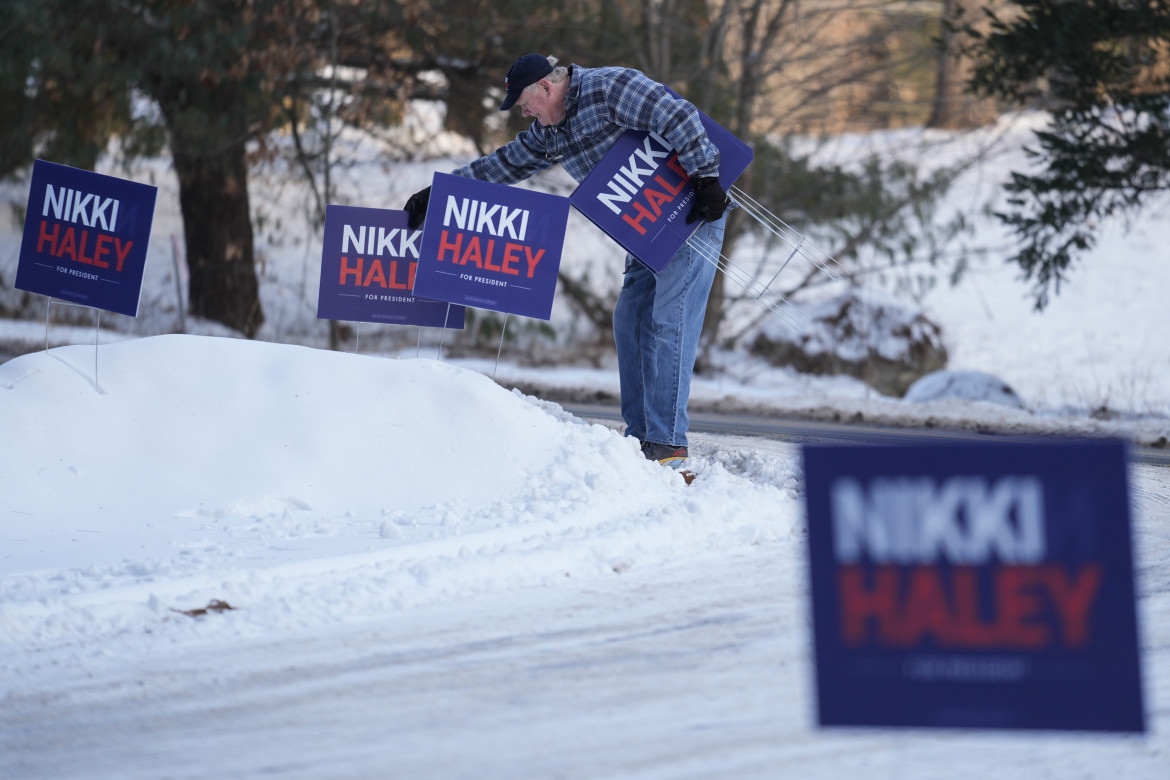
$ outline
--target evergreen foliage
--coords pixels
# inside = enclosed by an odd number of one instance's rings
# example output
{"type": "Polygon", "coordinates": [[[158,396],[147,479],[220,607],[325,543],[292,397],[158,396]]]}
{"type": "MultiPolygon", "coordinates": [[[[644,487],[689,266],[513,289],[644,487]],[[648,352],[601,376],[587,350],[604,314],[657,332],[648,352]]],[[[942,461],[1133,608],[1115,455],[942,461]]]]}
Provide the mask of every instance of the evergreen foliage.
{"type": "Polygon", "coordinates": [[[1035,172],[1014,174],[1008,185],[1010,208],[997,216],[1014,229],[1021,242],[1014,260],[1032,282],[1036,308],[1043,309],[1058,291],[1077,255],[1094,246],[1099,220],[1114,214],[1133,217],[1147,198],[1170,187],[1170,3],[1165,0],[1020,0],[1001,12],[987,12],[988,29],[966,24],[964,50],[977,60],[970,83],[972,90],[1019,104],[1047,108],[1051,114],[1051,126],[1035,133],[1036,145],[1028,150],[1035,172]]]}

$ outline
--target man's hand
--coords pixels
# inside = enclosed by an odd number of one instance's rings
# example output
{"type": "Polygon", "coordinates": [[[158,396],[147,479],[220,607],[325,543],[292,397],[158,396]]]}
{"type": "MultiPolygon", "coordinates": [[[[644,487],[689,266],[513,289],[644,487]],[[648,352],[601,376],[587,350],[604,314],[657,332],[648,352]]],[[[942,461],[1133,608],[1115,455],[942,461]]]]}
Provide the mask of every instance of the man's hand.
{"type": "Polygon", "coordinates": [[[417,192],[410,197],[405,205],[405,209],[408,213],[408,229],[414,230],[420,227],[425,218],[429,202],[431,187],[429,186],[424,189],[417,192]]]}
{"type": "Polygon", "coordinates": [[[729,199],[719,182],[718,177],[691,177],[691,183],[695,193],[695,202],[686,220],[687,224],[691,224],[701,219],[710,222],[716,221],[722,217],[729,203],[729,199]]]}

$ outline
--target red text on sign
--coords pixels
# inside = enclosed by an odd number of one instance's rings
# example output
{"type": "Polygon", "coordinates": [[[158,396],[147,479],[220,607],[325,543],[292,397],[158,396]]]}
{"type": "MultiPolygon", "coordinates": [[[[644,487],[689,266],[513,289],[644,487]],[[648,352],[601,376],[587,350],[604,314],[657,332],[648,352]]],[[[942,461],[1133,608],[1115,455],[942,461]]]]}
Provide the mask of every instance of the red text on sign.
{"type": "Polygon", "coordinates": [[[121,238],[104,233],[64,225],[41,220],[37,243],[37,252],[59,258],[64,258],[101,268],[110,268],[113,261],[115,271],[122,272],[125,261],[133,246],[133,241],[123,242],[121,238]]]}
{"type": "Polygon", "coordinates": [[[523,272],[529,280],[534,277],[537,266],[545,253],[544,249],[533,250],[532,246],[510,242],[502,242],[502,250],[495,239],[482,240],[480,236],[457,232],[451,233],[444,229],[439,239],[438,258],[440,262],[449,261],[456,265],[473,265],[481,270],[517,276],[523,272]]]}
{"type": "Polygon", "coordinates": [[[344,286],[348,283],[356,286],[367,287],[375,286],[385,289],[404,290],[408,291],[413,289],[415,273],[417,265],[417,261],[401,262],[392,259],[385,264],[378,258],[370,258],[368,266],[364,257],[356,257],[351,260],[348,256],[343,255],[341,259],[339,284],[344,286]]]}
{"type": "Polygon", "coordinates": [[[1089,616],[1103,578],[1099,563],[1085,563],[1074,573],[1061,563],[1037,565],[1006,565],[985,570],[988,581],[981,580],[979,568],[968,566],[941,567],[930,565],[906,566],[889,565],[875,566],[867,573],[861,563],[837,567],[842,639],[851,646],[874,644],[887,647],[911,647],[928,640],[942,648],[994,649],[1039,649],[1051,646],[1058,640],[1069,649],[1083,646],[1090,636],[1089,616]]]}

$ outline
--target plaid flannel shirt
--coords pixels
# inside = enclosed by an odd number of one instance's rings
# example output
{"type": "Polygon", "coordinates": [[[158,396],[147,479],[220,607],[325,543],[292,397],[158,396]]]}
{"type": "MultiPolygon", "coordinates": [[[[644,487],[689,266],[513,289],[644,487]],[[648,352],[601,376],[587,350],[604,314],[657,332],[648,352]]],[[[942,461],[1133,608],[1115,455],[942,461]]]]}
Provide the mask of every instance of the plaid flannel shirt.
{"type": "Polygon", "coordinates": [[[513,141],[451,173],[457,175],[504,184],[517,182],[560,163],[578,183],[587,176],[625,130],[651,131],[661,136],[678,152],[680,165],[691,175],[718,176],[719,152],[708,138],[697,110],[690,102],[677,99],[663,86],[636,70],[620,67],[584,68],[574,65],[570,69],[570,85],[565,97],[566,119],[556,126],[543,126],[536,120],[513,141]]]}

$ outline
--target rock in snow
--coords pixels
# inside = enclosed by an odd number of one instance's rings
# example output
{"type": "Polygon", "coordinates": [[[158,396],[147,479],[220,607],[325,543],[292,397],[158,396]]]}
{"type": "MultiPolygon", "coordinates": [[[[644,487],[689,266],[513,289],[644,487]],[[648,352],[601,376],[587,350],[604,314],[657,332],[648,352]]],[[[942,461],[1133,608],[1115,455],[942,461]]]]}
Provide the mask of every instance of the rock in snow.
{"type": "Polygon", "coordinates": [[[907,391],[903,399],[910,402],[926,402],[950,399],[986,402],[1019,409],[1025,408],[1023,402],[1012,388],[999,378],[986,373],[975,371],[958,371],[945,370],[934,372],[918,379],[907,391]]]}

